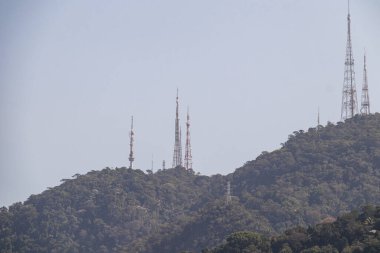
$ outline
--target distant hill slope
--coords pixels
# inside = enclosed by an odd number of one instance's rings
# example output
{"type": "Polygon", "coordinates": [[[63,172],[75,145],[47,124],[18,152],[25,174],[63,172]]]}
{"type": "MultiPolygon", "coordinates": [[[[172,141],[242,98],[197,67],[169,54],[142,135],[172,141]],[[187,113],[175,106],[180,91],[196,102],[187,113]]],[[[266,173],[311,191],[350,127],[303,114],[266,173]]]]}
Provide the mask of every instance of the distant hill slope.
{"type": "Polygon", "coordinates": [[[287,229],[298,225],[305,226],[318,223],[326,217],[338,215],[369,203],[380,204],[380,114],[366,116],[358,116],[337,125],[330,124],[317,130],[311,127],[307,132],[300,131],[294,132],[280,149],[269,153],[265,152],[256,159],[247,163],[233,173],[226,176],[217,175],[210,177],[198,175],[180,168],[170,169],[147,174],[141,171],[123,168],[92,171],[84,175],[76,175],[74,179],[66,180],[60,185],[37,195],[33,195],[22,204],[18,203],[0,210],[0,252],[84,252],[166,252],[179,252],[185,250],[199,251],[204,248],[216,246],[231,232],[241,230],[253,230],[269,235],[276,235],[287,229]],[[231,205],[226,205],[224,199],[227,180],[231,182],[234,197],[231,205]]]}
{"type": "Polygon", "coordinates": [[[306,132],[298,131],[289,136],[289,140],[284,144],[282,148],[273,152],[263,154],[253,161],[247,163],[233,174],[234,192],[240,197],[240,201],[248,208],[258,210],[271,221],[275,231],[281,231],[288,228],[296,223],[300,225],[315,224],[328,215],[336,216],[368,203],[380,203],[380,114],[366,116],[358,116],[337,125],[329,124],[318,131],[313,127],[306,132]]]}
{"type": "Polygon", "coordinates": [[[22,204],[18,203],[0,210],[0,252],[7,252],[12,249],[16,252],[137,252],[145,250],[146,240],[150,235],[158,233],[162,236],[170,235],[195,215],[200,207],[217,197],[224,184],[220,183],[210,184],[211,180],[217,181],[222,180],[222,176],[207,177],[194,175],[194,173],[181,168],[165,170],[152,174],[146,174],[139,170],[120,168],[113,170],[108,168],[101,171],[93,171],[83,175],[76,175],[74,180],[64,180],[61,185],[48,190],[38,195],[33,195],[22,204]]]}
{"type": "MultiPolygon", "coordinates": [[[[358,116],[337,125],[329,124],[325,127],[311,128],[307,131],[297,131],[290,135],[288,141],[279,149],[270,153],[265,152],[253,161],[248,162],[242,167],[226,177],[231,182],[235,208],[242,208],[251,214],[244,222],[247,230],[257,231],[267,235],[277,235],[281,232],[296,226],[307,226],[319,223],[326,218],[348,212],[360,206],[371,204],[380,204],[380,114],[366,116],[358,116]],[[255,222],[248,222],[253,215],[255,222]]],[[[202,241],[205,248],[216,243],[215,236],[221,239],[222,234],[227,235],[226,231],[231,229],[227,213],[225,217],[225,231],[215,224],[221,220],[218,214],[213,214],[213,208],[205,207],[202,211],[202,217],[208,217],[209,222],[200,223],[199,219],[187,225],[182,232],[175,236],[178,240],[163,241],[172,247],[172,252],[178,252],[189,248],[200,252],[202,241]],[[199,229],[201,224],[210,224],[206,229],[199,229]],[[187,232],[194,230],[194,234],[187,232]]],[[[156,252],[166,252],[160,247],[155,247],[156,252]]]]}
{"type": "Polygon", "coordinates": [[[241,232],[236,232],[228,236],[225,243],[211,250],[204,249],[202,253],[229,253],[244,252],[267,253],[336,253],[340,252],[345,253],[375,253],[380,252],[380,207],[366,206],[361,212],[355,211],[345,214],[338,218],[335,222],[331,223],[320,224],[313,227],[305,228],[300,227],[289,230],[277,237],[271,239],[262,235],[252,232],[245,231],[241,232]]]}

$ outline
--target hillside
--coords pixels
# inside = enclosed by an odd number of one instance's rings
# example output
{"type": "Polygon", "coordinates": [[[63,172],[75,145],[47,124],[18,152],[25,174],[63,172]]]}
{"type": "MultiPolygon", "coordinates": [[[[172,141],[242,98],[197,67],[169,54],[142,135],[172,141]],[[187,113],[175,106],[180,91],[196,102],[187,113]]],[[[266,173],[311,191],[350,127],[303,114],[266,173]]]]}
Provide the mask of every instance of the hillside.
{"type": "Polygon", "coordinates": [[[319,224],[313,227],[305,228],[300,227],[289,230],[277,237],[273,238],[269,238],[254,232],[244,231],[240,232],[236,232],[227,237],[225,243],[211,250],[204,249],[202,253],[234,253],[238,252],[273,253],[349,253],[353,252],[358,253],[373,253],[380,252],[380,207],[369,206],[365,206],[361,212],[355,211],[345,214],[338,218],[335,222],[331,223],[319,224]]]}
{"type": "Polygon", "coordinates": [[[273,224],[274,231],[282,231],[291,227],[295,224],[304,226],[317,223],[328,215],[335,216],[352,210],[369,203],[379,203],[380,199],[379,189],[380,181],[380,113],[366,117],[358,116],[337,125],[329,124],[318,131],[313,127],[306,132],[297,131],[292,134],[282,148],[271,153],[264,153],[255,160],[247,163],[233,174],[234,191],[247,208],[260,210],[273,224]]]}
{"type": "Polygon", "coordinates": [[[47,190],[41,194],[32,196],[22,204],[17,203],[9,207],[9,211],[3,207],[0,212],[0,248],[4,253],[13,248],[13,252],[124,252],[136,252],[144,250],[147,237],[158,232],[162,237],[175,231],[191,217],[195,215],[199,207],[213,199],[221,189],[213,189],[209,181],[220,181],[222,176],[209,177],[197,176],[192,172],[180,168],[161,171],[154,174],[146,174],[139,170],[120,168],[113,170],[108,168],[101,171],[93,171],[83,175],[74,175],[75,179],[65,180],[60,186],[47,190]]]}
{"type": "Polygon", "coordinates": [[[0,252],[76,252],[156,252],[179,252],[185,250],[199,251],[220,244],[227,235],[240,230],[250,230],[273,236],[293,227],[313,225],[330,216],[334,217],[363,205],[380,203],[380,114],[366,116],[357,116],[343,123],[320,126],[318,131],[314,128],[305,131],[295,131],[281,148],[272,152],[264,152],[258,157],[227,176],[217,175],[210,177],[197,175],[193,172],[178,168],[150,173],[122,168],[92,171],[84,175],[75,175],[73,179],[67,179],[60,185],[37,195],[33,195],[26,201],[0,210],[0,252]],[[224,201],[226,182],[231,181],[233,200],[228,206],[224,201]]]}

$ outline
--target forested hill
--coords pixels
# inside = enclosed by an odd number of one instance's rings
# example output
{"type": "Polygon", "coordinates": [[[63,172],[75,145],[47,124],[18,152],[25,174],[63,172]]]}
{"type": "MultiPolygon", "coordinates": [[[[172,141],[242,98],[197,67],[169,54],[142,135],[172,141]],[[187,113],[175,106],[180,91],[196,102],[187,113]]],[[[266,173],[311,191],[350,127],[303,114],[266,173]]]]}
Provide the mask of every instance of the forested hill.
{"type": "Polygon", "coordinates": [[[236,232],[227,237],[225,243],[211,250],[204,249],[202,253],[229,253],[244,252],[267,253],[336,253],[340,252],[345,253],[376,253],[380,252],[380,207],[368,206],[364,206],[361,212],[355,211],[345,214],[338,218],[335,222],[319,224],[313,227],[304,228],[298,227],[287,231],[281,235],[273,238],[269,238],[254,232],[246,231],[242,231],[236,232]]]}
{"type": "Polygon", "coordinates": [[[270,153],[264,152],[259,157],[226,176],[217,175],[210,177],[198,175],[182,168],[170,169],[153,173],[123,168],[111,169],[107,168],[101,171],[92,171],[84,175],[75,175],[73,179],[63,181],[61,185],[48,190],[38,195],[33,195],[26,201],[0,210],[0,252],[126,252],[141,253],[180,252],[186,250],[198,252],[202,249],[220,244],[227,235],[235,231],[248,230],[260,232],[266,235],[277,235],[283,231],[298,225],[305,226],[321,222],[324,218],[333,217],[363,205],[380,203],[380,114],[366,116],[357,116],[343,123],[331,124],[293,133],[282,147],[270,153]],[[224,201],[227,181],[231,182],[233,198],[231,203],[227,205],[224,201]]]}
{"type": "Polygon", "coordinates": [[[297,221],[299,225],[316,224],[328,215],[335,216],[361,206],[371,203],[380,203],[380,113],[368,116],[358,116],[336,125],[330,124],[317,130],[311,127],[307,132],[297,131],[290,135],[288,141],[279,149],[270,153],[264,153],[255,160],[250,162],[233,173],[234,193],[238,195],[241,203],[250,209],[258,210],[270,220],[273,225],[274,231],[280,231],[290,227],[297,221]]]}

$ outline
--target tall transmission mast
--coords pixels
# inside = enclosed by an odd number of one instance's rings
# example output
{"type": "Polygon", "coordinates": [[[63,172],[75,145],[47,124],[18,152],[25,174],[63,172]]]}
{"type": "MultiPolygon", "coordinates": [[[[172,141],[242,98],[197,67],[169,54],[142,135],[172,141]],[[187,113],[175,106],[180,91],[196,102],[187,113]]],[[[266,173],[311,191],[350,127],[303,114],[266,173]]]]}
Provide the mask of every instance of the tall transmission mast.
{"type": "Polygon", "coordinates": [[[130,146],[129,161],[130,163],[129,168],[131,169],[133,168],[134,156],[134,148],[133,146],[134,142],[134,138],[133,121],[133,115],[131,118],[131,128],[129,136],[130,138],[130,146]]]}
{"type": "Polygon", "coordinates": [[[319,143],[320,140],[320,108],[318,107],[317,123],[316,131],[317,133],[317,139],[319,143]]]}
{"type": "Polygon", "coordinates": [[[366,62],[366,52],[364,55],[364,61],[363,80],[362,88],[361,105],[361,111],[360,109],[361,114],[366,115],[370,114],[370,105],[368,89],[367,69],[366,62]]]}
{"type": "Polygon", "coordinates": [[[154,156],[152,153],[151,167],[152,174],[154,171],[154,156]]]}
{"type": "Polygon", "coordinates": [[[352,117],[358,113],[358,108],[356,88],[355,77],[354,64],[354,60],[352,51],[351,28],[351,22],[349,0],[348,1],[348,11],[347,22],[348,24],[346,52],[345,67],[344,79],[342,99],[341,118],[343,120],[348,119],[352,117]]]}
{"type": "Polygon", "coordinates": [[[226,202],[227,206],[229,203],[231,203],[232,198],[231,193],[231,188],[230,181],[228,181],[227,184],[226,200],[226,202]]]}
{"type": "Polygon", "coordinates": [[[181,136],[181,132],[179,124],[179,103],[178,94],[178,90],[177,88],[176,106],[176,110],[175,129],[175,142],[174,147],[173,160],[172,167],[174,168],[178,166],[182,166],[182,155],[181,136]]]}
{"type": "Polygon", "coordinates": [[[319,130],[320,122],[320,108],[318,107],[317,123],[317,130],[319,130]]]}
{"type": "Polygon", "coordinates": [[[180,125],[180,130],[179,141],[180,139],[179,144],[179,152],[180,150],[179,155],[180,159],[180,163],[181,167],[183,165],[182,154],[182,128],[180,125]]]}
{"type": "Polygon", "coordinates": [[[190,127],[190,122],[189,109],[188,107],[187,114],[186,131],[186,138],[185,155],[185,168],[188,170],[192,169],[192,155],[191,144],[190,127]]]}

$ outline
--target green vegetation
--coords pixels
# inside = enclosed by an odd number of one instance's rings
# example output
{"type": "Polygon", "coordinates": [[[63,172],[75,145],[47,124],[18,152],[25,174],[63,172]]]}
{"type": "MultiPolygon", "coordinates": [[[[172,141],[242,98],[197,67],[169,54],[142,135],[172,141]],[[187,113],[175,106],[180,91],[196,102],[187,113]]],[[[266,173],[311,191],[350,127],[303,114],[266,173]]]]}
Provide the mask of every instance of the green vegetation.
{"type": "MultiPolygon", "coordinates": [[[[261,234],[248,234],[248,243],[255,242],[253,252],[265,252],[267,245],[273,247],[278,244],[268,243],[267,236],[277,236],[295,226],[305,227],[319,223],[326,218],[333,217],[368,204],[380,204],[380,114],[365,116],[358,116],[337,125],[330,124],[318,130],[311,128],[307,131],[295,131],[281,148],[270,153],[264,152],[256,159],[247,163],[233,173],[225,176],[217,175],[210,177],[195,174],[182,168],[168,169],[154,173],[122,168],[92,171],[84,175],[75,175],[73,179],[65,179],[62,184],[37,195],[33,195],[23,203],[16,203],[8,208],[0,208],[0,252],[97,252],[168,253],[188,250],[197,252],[221,244],[228,235],[236,231],[254,231],[261,234]],[[227,181],[231,181],[233,200],[229,206],[224,202],[227,181]]],[[[236,243],[246,235],[240,233],[229,241],[236,243]]],[[[288,243],[281,252],[290,252],[294,244],[288,243]]]]}
{"type": "Polygon", "coordinates": [[[203,250],[202,253],[247,253],[251,252],[260,253],[333,253],[375,253],[380,252],[380,207],[366,206],[361,213],[354,211],[339,217],[334,223],[320,224],[314,227],[304,228],[300,227],[286,231],[283,235],[271,239],[253,232],[240,232],[234,233],[227,237],[226,242],[222,245],[211,250],[203,250]]]}

